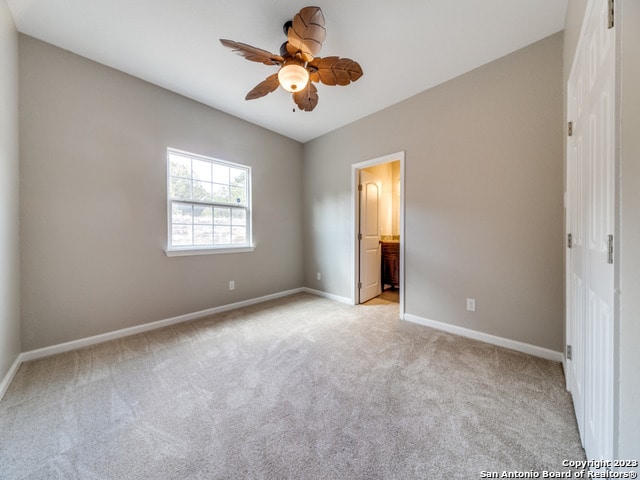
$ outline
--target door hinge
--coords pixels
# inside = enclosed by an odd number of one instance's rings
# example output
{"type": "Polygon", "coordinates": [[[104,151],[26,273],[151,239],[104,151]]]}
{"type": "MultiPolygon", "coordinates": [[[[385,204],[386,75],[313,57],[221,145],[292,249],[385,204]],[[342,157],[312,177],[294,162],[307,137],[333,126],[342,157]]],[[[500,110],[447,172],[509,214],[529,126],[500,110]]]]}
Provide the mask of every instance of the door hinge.
{"type": "Polygon", "coordinates": [[[570,345],[566,345],[566,356],[567,360],[572,360],[572,346],[570,345]]]}
{"type": "Polygon", "coordinates": [[[572,136],[573,134],[573,123],[574,122],[570,121],[568,123],[568,136],[572,136]]]}
{"type": "Polygon", "coordinates": [[[608,28],[610,29],[614,27],[614,0],[609,0],[608,9],[608,28]]]}
{"type": "Polygon", "coordinates": [[[570,233],[568,233],[567,238],[567,247],[571,249],[572,247],[572,234],[570,233]]]}
{"type": "Polygon", "coordinates": [[[609,264],[613,264],[613,255],[614,251],[613,240],[613,235],[608,235],[608,252],[607,263],[609,264]]]}
{"type": "Polygon", "coordinates": [[[362,283],[360,282],[358,282],[357,287],[359,289],[363,288],[362,287],[362,283]]]}
{"type": "Polygon", "coordinates": [[[358,190],[360,193],[363,189],[363,188],[362,184],[359,184],[358,186],[358,190]]]}
{"type": "Polygon", "coordinates": [[[362,240],[363,237],[361,233],[359,233],[358,236],[358,240],[362,240]]]}

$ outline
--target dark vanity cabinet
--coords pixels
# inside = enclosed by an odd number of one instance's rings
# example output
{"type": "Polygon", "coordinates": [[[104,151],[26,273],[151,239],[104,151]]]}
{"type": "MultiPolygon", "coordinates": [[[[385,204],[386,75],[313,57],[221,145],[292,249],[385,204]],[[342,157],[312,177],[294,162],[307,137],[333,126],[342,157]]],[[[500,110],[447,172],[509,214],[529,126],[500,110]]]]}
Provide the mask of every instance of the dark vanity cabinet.
{"type": "Polygon", "coordinates": [[[399,286],[399,242],[381,242],[382,276],[382,288],[386,285],[397,287],[399,286]]]}

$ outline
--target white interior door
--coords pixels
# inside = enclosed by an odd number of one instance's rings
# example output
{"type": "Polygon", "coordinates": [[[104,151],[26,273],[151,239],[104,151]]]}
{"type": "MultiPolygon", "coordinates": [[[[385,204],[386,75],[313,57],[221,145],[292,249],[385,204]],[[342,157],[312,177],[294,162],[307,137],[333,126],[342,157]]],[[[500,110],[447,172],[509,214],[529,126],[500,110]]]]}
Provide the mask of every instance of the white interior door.
{"type": "Polygon", "coordinates": [[[359,297],[359,303],[363,303],[381,294],[381,257],[379,220],[380,188],[373,175],[361,169],[360,174],[360,227],[359,238],[360,264],[359,297]]]}
{"type": "Polygon", "coordinates": [[[573,238],[573,244],[569,254],[567,330],[573,358],[568,360],[571,379],[569,383],[575,406],[581,436],[588,458],[613,459],[613,408],[614,358],[613,343],[614,321],[614,270],[612,254],[615,206],[615,66],[614,31],[609,26],[609,5],[607,0],[593,0],[589,3],[585,19],[584,35],[580,40],[568,87],[569,96],[568,113],[573,124],[573,135],[568,140],[568,225],[573,238]]]}
{"type": "MultiPolygon", "coordinates": [[[[573,131],[567,142],[567,230],[570,236],[568,242],[569,251],[568,256],[567,300],[567,340],[571,348],[571,359],[568,363],[567,385],[572,394],[579,431],[584,432],[584,351],[586,322],[585,321],[585,235],[585,202],[586,198],[583,187],[587,185],[583,145],[583,129],[578,127],[578,123],[572,121],[573,131]]],[[[568,97],[568,117],[578,119],[582,116],[584,94],[583,87],[584,83],[582,63],[582,56],[574,68],[574,74],[570,78],[567,91],[568,97]]],[[[581,432],[581,439],[584,446],[584,439],[581,432]]]]}
{"type": "Polygon", "coordinates": [[[613,354],[614,269],[612,255],[609,251],[612,246],[614,227],[614,190],[615,140],[614,136],[615,86],[615,57],[614,52],[615,36],[613,30],[608,28],[608,0],[600,0],[593,6],[586,32],[586,95],[583,115],[588,131],[588,177],[589,181],[588,198],[588,235],[586,249],[586,264],[588,275],[587,306],[587,342],[585,369],[586,373],[585,386],[588,390],[585,400],[585,449],[589,458],[612,459],[613,425],[613,354]]]}

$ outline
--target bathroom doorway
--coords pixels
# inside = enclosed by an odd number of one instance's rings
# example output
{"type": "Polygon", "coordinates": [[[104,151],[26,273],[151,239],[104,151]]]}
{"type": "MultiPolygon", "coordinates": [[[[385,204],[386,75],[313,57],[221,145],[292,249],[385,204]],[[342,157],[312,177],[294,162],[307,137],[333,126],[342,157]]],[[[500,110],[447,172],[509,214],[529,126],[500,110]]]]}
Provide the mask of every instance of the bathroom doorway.
{"type": "Polygon", "coordinates": [[[354,208],[353,232],[355,241],[353,248],[354,271],[353,296],[354,304],[362,304],[374,298],[400,303],[400,319],[404,313],[404,165],[405,156],[404,152],[399,152],[352,165],[352,192],[354,208]]]}

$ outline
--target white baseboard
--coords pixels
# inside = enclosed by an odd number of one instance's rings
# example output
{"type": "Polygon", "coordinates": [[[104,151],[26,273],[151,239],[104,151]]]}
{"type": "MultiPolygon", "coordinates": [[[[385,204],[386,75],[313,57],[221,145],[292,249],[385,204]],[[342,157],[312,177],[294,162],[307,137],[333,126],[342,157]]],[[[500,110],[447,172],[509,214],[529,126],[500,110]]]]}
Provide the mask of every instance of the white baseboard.
{"type": "Polygon", "coordinates": [[[545,348],[477,331],[420,317],[405,312],[404,320],[450,333],[470,338],[535,356],[558,362],[564,362],[564,357],[563,353],[545,348]]]}
{"type": "Polygon", "coordinates": [[[345,303],[350,305],[354,305],[353,299],[332,294],[318,290],[312,289],[307,287],[303,287],[301,291],[308,293],[318,296],[330,299],[338,302],[345,303]]]}
{"type": "MultiPolygon", "coordinates": [[[[208,309],[106,333],[25,352],[19,354],[0,384],[0,400],[3,398],[20,366],[24,362],[62,353],[96,344],[145,332],[231,310],[264,302],[302,292],[308,293],[343,303],[353,305],[352,299],[309,288],[303,287],[208,309]]],[[[478,340],[558,362],[564,362],[564,355],[560,352],[460,327],[431,320],[405,313],[403,320],[478,340]]]]}
{"type": "Polygon", "coordinates": [[[67,342],[22,353],[19,357],[22,361],[28,361],[56,354],[65,352],[111,340],[125,337],[148,331],[157,329],[176,324],[243,307],[256,304],[302,292],[301,288],[285,291],[256,298],[211,308],[162,320],[152,322],[72,341],[67,342]]]}
{"type": "Polygon", "coordinates": [[[24,362],[66,352],[100,343],[141,333],[192,320],[235,309],[260,303],[303,292],[303,287],[260,297],[203,310],[170,318],[93,336],[25,352],[19,354],[0,384],[0,401],[3,398],[20,366],[24,362]]]}
{"type": "Polygon", "coordinates": [[[12,381],[20,366],[23,361],[22,354],[19,354],[0,383],[0,400],[2,400],[12,381]]]}

